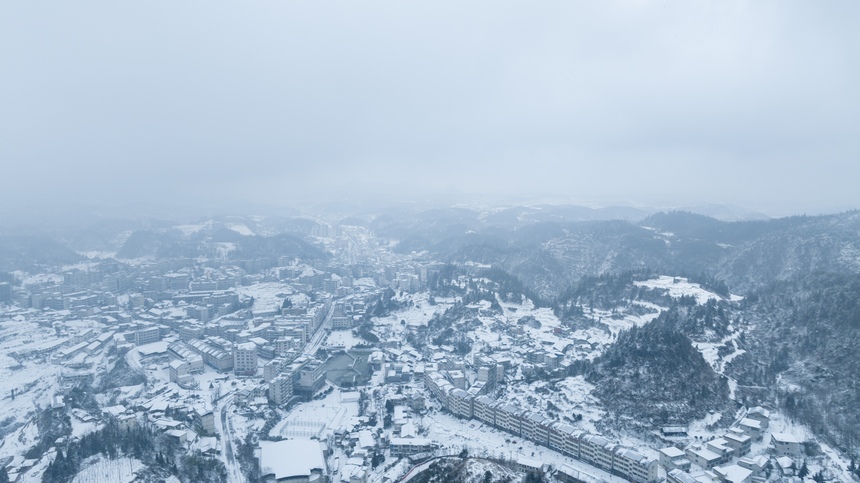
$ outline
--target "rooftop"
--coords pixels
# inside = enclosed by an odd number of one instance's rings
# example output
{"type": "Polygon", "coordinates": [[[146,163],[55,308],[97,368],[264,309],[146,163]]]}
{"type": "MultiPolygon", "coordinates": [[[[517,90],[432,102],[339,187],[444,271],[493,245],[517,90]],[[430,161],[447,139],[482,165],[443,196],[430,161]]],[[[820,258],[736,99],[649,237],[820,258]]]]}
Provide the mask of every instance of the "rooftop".
{"type": "Polygon", "coordinates": [[[262,471],[264,475],[272,474],[278,480],[285,478],[310,475],[315,468],[325,472],[326,466],[319,442],[312,440],[300,440],[284,440],[276,442],[261,441],[261,454],[260,458],[262,471]]]}

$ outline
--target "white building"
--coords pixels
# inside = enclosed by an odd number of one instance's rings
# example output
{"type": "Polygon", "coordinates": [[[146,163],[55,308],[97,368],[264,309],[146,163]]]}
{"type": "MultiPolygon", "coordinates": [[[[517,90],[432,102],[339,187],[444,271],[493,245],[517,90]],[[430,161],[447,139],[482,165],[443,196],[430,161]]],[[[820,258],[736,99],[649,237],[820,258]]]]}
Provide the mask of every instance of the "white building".
{"type": "Polygon", "coordinates": [[[670,447],[664,448],[659,451],[659,462],[666,470],[668,472],[674,469],[680,469],[687,472],[690,469],[691,463],[685,452],[675,447],[671,446],[670,447]]]}
{"type": "Polygon", "coordinates": [[[322,449],[318,441],[297,439],[274,442],[262,441],[260,445],[259,461],[261,471],[264,481],[272,482],[309,483],[326,481],[328,471],[323,455],[322,449]]]}
{"type": "Polygon", "coordinates": [[[233,349],[234,363],[234,373],[238,375],[256,375],[257,369],[257,346],[252,342],[247,342],[236,345],[233,349]]]}
{"type": "Polygon", "coordinates": [[[170,381],[181,385],[185,385],[193,381],[193,377],[191,374],[191,367],[187,362],[179,360],[170,361],[169,368],[169,375],[170,381]]]}
{"type": "Polygon", "coordinates": [[[787,433],[771,433],[771,443],[775,456],[788,456],[794,458],[801,456],[801,444],[799,440],[792,435],[787,433]]]}

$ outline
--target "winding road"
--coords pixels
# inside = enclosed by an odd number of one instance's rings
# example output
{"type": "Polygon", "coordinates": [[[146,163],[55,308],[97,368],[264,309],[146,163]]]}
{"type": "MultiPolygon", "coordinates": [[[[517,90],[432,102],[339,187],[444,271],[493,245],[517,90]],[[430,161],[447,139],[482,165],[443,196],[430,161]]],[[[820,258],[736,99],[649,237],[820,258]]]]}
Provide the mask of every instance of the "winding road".
{"type": "Polygon", "coordinates": [[[233,401],[233,394],[226,396],[219,402],[220,422],[220,427],[216,428],[221,436],[222,446],[222,460],[226,467],[228,474],[228,481],[235,482],[242,482],[246,480],[242,474],[240,465],[236,457],[236,452],[234,448],[233,442],[235,438],[231,420],[229,416],[229,410],[233,401]]]}

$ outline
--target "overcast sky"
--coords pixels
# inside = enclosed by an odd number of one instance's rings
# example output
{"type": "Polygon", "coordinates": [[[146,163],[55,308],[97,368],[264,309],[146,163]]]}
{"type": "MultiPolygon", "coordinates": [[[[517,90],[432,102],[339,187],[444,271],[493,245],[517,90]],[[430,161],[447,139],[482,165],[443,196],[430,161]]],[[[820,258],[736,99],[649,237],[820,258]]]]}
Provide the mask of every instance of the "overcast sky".
{"type": "Polygon", "coordinates": [[[817,211],[860,206],[860,2],[687,2],[314,1],[232,2],[35,2],[11,0],[0,4],[0,201],[14,207],[32,201],[80,199],[110,201],[170,200],[199,195],[286,203],[297,194],[353,191],[466,192],[547,196],[599,203],[729,203],[757,208],[817,211]]]}

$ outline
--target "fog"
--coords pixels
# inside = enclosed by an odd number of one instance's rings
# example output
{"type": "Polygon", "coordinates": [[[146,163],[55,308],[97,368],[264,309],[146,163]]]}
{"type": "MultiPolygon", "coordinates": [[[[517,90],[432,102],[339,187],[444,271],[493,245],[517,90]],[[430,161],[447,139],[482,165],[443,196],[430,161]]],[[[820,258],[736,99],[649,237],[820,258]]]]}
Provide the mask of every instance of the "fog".
{"type": "Polygon", "coordinates": [[[777,214],[860,208],[860,93],[860,35],[858,2],[540,2],[126,2],[44,3],[11,1],[0,3],[0,201],[5,209],[76,202],[110,204],[196,202],[229,204],[239,200],[277,205],[360,196],[387,197],[429,196],[458,198],[465,194],[583,203],[676,205],[728,203],[777,214]]]}

